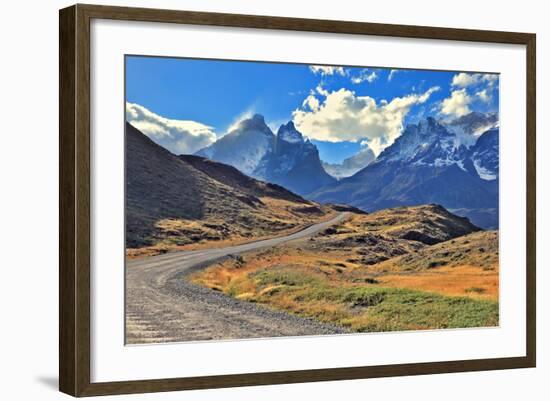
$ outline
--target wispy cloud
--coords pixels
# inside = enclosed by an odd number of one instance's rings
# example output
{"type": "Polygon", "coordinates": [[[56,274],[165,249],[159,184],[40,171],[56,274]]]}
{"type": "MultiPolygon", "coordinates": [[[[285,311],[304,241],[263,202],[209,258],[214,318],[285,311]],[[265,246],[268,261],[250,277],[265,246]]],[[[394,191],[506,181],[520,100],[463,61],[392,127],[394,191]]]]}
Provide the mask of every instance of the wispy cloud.
{"type": "Polygon", "coordinates": [[[364,69],[358,75],[351,78],[351,82],[354,84],[359,84],[366,81],[366,82],[371,83],[375,81],[378,77],[377,73],[374,71],[369,71],[368,69],[364,69]]]}
{"type": "Polygon", "coordinates": [[[256,114],[256,107],[255,105],[251,105],[245,110],[236,117],[235,117],[230,125],[229,125],[224,134],[230,133],[231,132],[238,128],[240,123],[244,120],[249,119],[255,114],[256,114]]]}
{"type": "Polygon", "coordinates": [[[323,76],[330,75],[338,75],[345,76],[347,75],[347,71],[344,67],[334,66],[311,65],[310,65],[309,68],[314,74],[319,74],[323,76]]]}
{"type": "Polygon", "coordinates": [[[195,121],[168,119],[157,114],[138,104],[126,102],[126,120],[136,128],[155,142],[175,154],[190,154],[194,153],[200,149],[209,145],[216,140],[216,135],[212,127],[195,121]]]}
{"type": "Polygon", "coordinates": [[[288,123],[288,118],[286,119],[282,119],[272,120],[266,121],[266,125],[271,129],[273,133],[277,133],[277,132],[281,126],[282,125],[288,123]]]}

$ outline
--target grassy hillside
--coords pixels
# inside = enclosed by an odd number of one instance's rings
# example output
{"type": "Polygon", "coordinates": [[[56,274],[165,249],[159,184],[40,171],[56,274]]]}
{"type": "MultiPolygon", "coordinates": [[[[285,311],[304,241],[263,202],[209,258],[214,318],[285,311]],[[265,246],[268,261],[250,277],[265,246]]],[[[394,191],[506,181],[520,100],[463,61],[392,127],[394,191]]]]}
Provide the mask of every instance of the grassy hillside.
{"type": "Polygon", "coordinates": [[[188,157],[177,157],[156,144],[128,123],[126,129],[126,243],[128,256],[149,255],[173,249],[183,249],[215,243],[231,243],[285,233],[320,220],[333,214],[333,210],[308,201],[280,187],[251,179],[232,168],[219,163],[208,163],[188,157]]]}
{"type": "Polygon", "coordinates": [[[302,240],[276,248],[249,254],[222,262],[194,276],[195,282],[241,299],[347,327],[354,331],[381,331],[490,326],[498,325],[498,233],[481,231],[466,220],[453,215],[437,205],[426,205],[417,207],[390,209],[367,215],[353,215],[350,219],[307,240],[302,240]]]}
{"type": "Polygon", "coordinates": [[[477,227],[471,224],[468,220],[452,214],[439,205],[424,205],[412,207],[403,207],[379,211],[371,214],[357,215],[336,227],[332,227],[314,237],[306,247],[313,252],[322,252],[326,250],[331,250],[345,252],[347,261],[360,266],[370,266],[393,257],[417,251],[428,245],[434,244],[471,233],[479,231],[477,227]]]}
{"type": "Polygon", "coordinates": [[[468,265],[469,266],[476,266],[484,270],[490,270],[498,265],[499,250],[498,231],[482,231],[477,232],[431,246],[422,248],[417,251],[379,264],[377,267],[380,271],[424,271],[442,267],[447,267],[451,268],[468,265]]]}

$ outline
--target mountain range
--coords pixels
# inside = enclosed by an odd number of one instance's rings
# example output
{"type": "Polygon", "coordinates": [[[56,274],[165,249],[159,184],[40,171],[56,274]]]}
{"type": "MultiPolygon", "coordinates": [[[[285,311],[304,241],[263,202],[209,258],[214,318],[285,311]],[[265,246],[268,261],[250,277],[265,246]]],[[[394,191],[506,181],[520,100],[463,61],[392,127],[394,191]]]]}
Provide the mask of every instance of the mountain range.
{"type": "Polygon", "coordinates": [[[373,162],[376,158],[375,154],[367,144],[364,144],[356,154],[345,159],[340,164],[322,162],[323,168],[332,176],[338,179],[346,178],[353,175],[373,162]]]}
{"type": "Polygon", "coordinates": [[[230,165],[252,177],[280,185],[300,195],[305,195],[337,181],[325,171],[320,161],[318,149],[297,130],[292,122],[281,125],[276,136],[267,125],[263,116],[256,114],[252,118],[241,121],[236,128],[211,145],[199,151],[196,155],[230,165]]]}
{"type": "Polygon", "coordinates": [[[335,202],[349,204],[370,211],[391,207],[429,203],[437,203],[456,213],[470,218],[473,223],[484,228],[498,228],[498,123],[491,114],[486,116],[485,125],[481,124],[482,115],[477,114],[470,119],[456,120],[446,124],[429,117],[416,124],[408,125],[400,136],[378,156],[376,160],[352,176],[322,188],[307,196],[321,202],[335,202]],[[480,127],[487,130],[479,134],[480,127]]]}
{"type": "Polygon", "coordinates": [[[300,196],[322,203],[338,203],[357,207],[369,212],[390,207],[437,203],[459,215],[469,217],[474,224],[487,229],[498,229],[499,143],[498,115],[493,113],[482,113],[474,112],[450,121],[442,121],[429,117],[406,127],[397,139],[376,157],[368,146],[363,146],[358,153],[339,164],[329,164],[321,161],[317,147],[301,134],[291,122],[281,125],[276,134],[267,125],[263,116],[257,114],[240,122],[234,129],[209,146],[199,151],[195,155],[234,167],[237,171],[254,179],[278,185],[300,196]]]}

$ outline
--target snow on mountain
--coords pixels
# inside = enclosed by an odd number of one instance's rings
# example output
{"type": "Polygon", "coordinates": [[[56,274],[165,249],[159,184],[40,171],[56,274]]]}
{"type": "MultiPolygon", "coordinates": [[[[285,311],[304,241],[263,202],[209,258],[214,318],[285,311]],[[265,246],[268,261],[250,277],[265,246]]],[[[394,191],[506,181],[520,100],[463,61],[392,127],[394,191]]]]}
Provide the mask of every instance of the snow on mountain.
{"type": "Polygon", "coordinates": [[[342,164],[332,164],[323,162],[323,166],[326,171],[335,178],[340,179],[351,176],[368,165],[375,160],[375,155],[371,148],[366,144],[361,147],[361,149],[356,154],[343,160],[342,164]]]}
{"type": "Polygon", "coordinates": [[[470,158],[476,171],[480,178],[488,181],[497,179],[499,174],[499,129],[491,129],[480,136],[475,144],[471,149],[470,154],[470,158]]]}
{"type": "Polygon", "coordinates": [[[278,139],[290,143],[303,143],[304,139],[301,133],[297,131],[292,120],[285,125],[284,123],[279,129],[277,135],[278,139]]]}
{"type": "Polygon", "coordinates": [[[498,162],[499,158],[498,137],[498,119],[495,114],[486,114],[474,112],[455,120],[449,124],[436,120],[430,117],[415,124],[408,125],[401,136],[394,143],[381,154],[375,162],[380,163],[396,162],[407,163],[413,166],[425,166],[442,167],[454,165],[465,171],[469,170],[473,172],[471,168],[473,166],[477,175],[481,178],[487,180],[495,180],[498,176],[498,162]],[[486,126],[492,128],[485,130],[486,126]]]}
{"type": "Polygon", "coordinates": [[[273,150],[265,155],[258,165],[254,172],[255,175],[263,177],[272,177],[287,173],[306,152],[313,151],[314,146],[309,141],[305,142],[301,133],[295,129],[293,122],[281,125],[276,135],[273,150]]]}
{"type": "Polygon", "coordinates": [[[267,153],[272,152],[274,143],[275,136],[271,130],[266,124],[263,116],[256,114],[252,118],[241,121],[236,128],[209,146],[196,153],[198,155],[227,164],[234,166],[242,172],[248,175],[252,175],[257,166],[267,153]]]}
{"type": "Polygon", "coordinates": [[[265,155],[254,172],[254,175],[270,182],[278,184],[292,191],[302,195],[307,194],[323,186],[335,182],[334,178],[327,174],[323,168],[320,160],[318,150],[315,145],[308,140],[304,140],[303,136],[295,127],[292,121],[285,124],[281,125],[277,133],[273,150],[265,155]]]}
{"type": "Polygon", "coordinates": [[[210,146],[199,151],[197,155],[230,165],[252,177],[281,185],[295,193],[303,195],[336,181],[322,167],[317,148],[297,130],[292,122],[282,125],[275,136],[271,130],[266,124],[262,115],[256,115],[249,119],[241,121],[235,129],[210,146]]]}
{"type": "Polygon", "coordinates": [[[370,211],[389,207],[413,205],[427,203],[437,203],[464,216],[469,216],[475,224],[487,228],[498,228],[498,119],[496,115],[473,113],[450,122],[439,121],[430,117],[415,124],[408,125],[400,136],[375,159],[371,150],[367,147],[331,171],[331,165],[322,165],[317,147],[302,135],[291,122],[282,125],[275,135],[265,123],[264,118],[259,115],[243,121],[232,131],[197,154],[235,167],[249,176],[283,186],[291,191],[322,202],[345,203],[370,211]],[[326,170],[334,174],[339,180],[328,174],[326,170]],[[494,127],[484,132],[485,127],[494,127]]]}
{"type": "Polygon", "coordinates": [[[474,144],[469,147],[456,143],[456,135],[444,124],[430,117],[415,124],[408,125],[398,139],[381,153],[376,160],[355,174],[323,188],[311,194],[312,199],[322,202],[345,203],[370,211],[391,207],[406,206],[428,203],[438,203],[451,210],[459,210],[462,215],[470,217],[475,224],[487,228],[498,228],[498,129],[493,129],[479,135],[474,144]]]}
{"type": "Polygon", "coordinates": [[[449,122],[445,124],[448,130],[455,135],[455,147],[462,145],[468,148],[474,145],[479,137],[484,133],[499,126],[499,119],[497,113],[488,113],[472,112],[449,122]]]}
{"type": "Polygon", "coordinates": [[[396,162],[407,163],[413,166],[431,166],[440,167],[453,165],[457,165],[460,169],[465,170],[463,162],[467,149],[463,146],[455,147],[455,135],[447,130],[446,127],[432,117],[428,117],[417,124],[408,125],[400,137],[389,147],[381,153],[375,163],[385,163],[396,162]]]}

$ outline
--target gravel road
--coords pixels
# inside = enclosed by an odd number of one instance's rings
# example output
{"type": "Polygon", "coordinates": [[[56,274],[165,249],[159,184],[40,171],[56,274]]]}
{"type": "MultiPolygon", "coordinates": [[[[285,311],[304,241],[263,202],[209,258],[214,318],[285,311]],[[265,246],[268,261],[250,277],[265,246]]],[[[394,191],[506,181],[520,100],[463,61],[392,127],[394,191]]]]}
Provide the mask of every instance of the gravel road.
{"type": "Polygon", "coordinates": [[[344,329],[277,311],[255,304],[235,299],[218,292],[192,284],[186,280],[185,276],[229,256],[279,245],[289,241],[311,236],[324,229],[345,219],[348,213],[344,212],[330,220],[313,225],[293,234],[230,247],[193,251],[176,252],[127,262],[126,277],[126,344],[134,344],[269,337],[329,334],[344,333],[344,329]]]}

